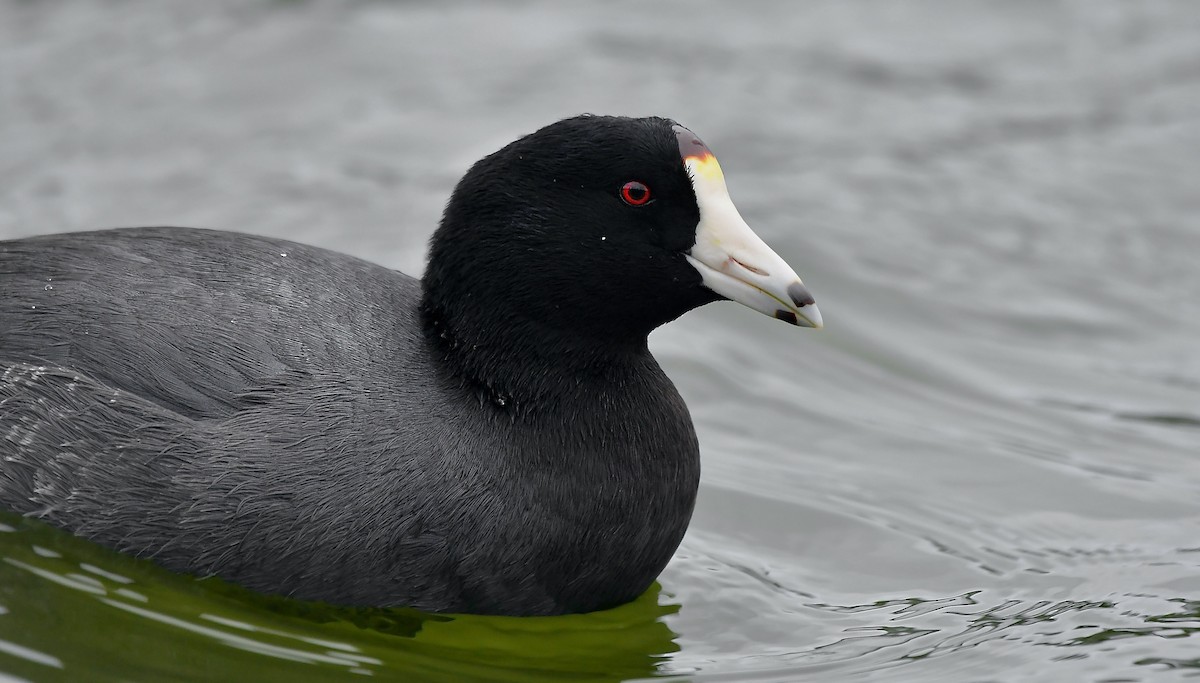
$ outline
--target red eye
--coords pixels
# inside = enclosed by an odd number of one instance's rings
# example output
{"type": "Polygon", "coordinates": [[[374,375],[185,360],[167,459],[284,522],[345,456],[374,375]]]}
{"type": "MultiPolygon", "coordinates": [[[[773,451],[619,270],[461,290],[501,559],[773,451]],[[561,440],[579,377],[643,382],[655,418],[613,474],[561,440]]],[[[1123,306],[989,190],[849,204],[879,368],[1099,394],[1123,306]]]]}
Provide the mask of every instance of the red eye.
{"type": "Polygon", "coordinates": [[[641,206],[647,204],[651,199],[651,192],[648,186],[638,181],[629,181],[622,186],[620,193],[623,201],[632,206],[641,206]]]}

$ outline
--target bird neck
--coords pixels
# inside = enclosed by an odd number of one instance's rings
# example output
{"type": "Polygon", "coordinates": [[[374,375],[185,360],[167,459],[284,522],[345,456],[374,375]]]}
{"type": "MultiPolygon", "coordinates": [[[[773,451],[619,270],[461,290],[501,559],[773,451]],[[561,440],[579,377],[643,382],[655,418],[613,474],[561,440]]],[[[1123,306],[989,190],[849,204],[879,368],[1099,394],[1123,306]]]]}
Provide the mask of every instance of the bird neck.
{"type": "Polygon", "coordinates": [[[468,302],[449,303],[427,293],[424,297],[421,312],[425,339],[444,370],[478,392],[481,398],[507,410],[527,415],[535,414],[542,408],[553,408],[592,392],[597,388],[625,382],[647,362],[654,363],[647,347],[647,334],[595,335],[582,330],[566,329],[501,305],[473,306],[468,302]]]}

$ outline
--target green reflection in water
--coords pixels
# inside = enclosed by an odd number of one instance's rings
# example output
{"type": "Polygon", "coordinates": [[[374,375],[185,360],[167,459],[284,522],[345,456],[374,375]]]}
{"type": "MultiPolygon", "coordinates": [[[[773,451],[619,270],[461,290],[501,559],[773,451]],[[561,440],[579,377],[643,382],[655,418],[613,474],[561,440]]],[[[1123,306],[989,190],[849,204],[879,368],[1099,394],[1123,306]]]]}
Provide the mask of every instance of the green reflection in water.
{"type": "Polygon", "coordinates": [[[149,562],[122,556],[40,523],[0,512],[0,680],[57,681],[199,680],[310,681],[363,680],[480,681],[615,681],[655,675],[662,659],[679,648],[661,618],[678,610],[678,605],[660,605],[658,585],[633,603],[601,613],[535,618],[432,615],[407,609],[347,608],[259,595],[214,579],[199,580],[167,572],[149,562]]]}
{"type": "MultiPolygon", "coordinates": [[[[1172,639],[1185,638],[1200,633],[1200,601],[1181,599],[1174,599],[1183,606],[1179,611],[1166,614],[1145,617],[1144,621],[1149,625],[1141,627],[1108,628],[1072,640],[1069,645],[1094,645],[1114,640],[1143,637],[1167,638],[1172,639]]],[[[1141,665],[1161,665],[1171,668],[1200,669],[1200,656],[1187,658],[1150,657],[1137,660],[1135,663],[1141,665]]]]}

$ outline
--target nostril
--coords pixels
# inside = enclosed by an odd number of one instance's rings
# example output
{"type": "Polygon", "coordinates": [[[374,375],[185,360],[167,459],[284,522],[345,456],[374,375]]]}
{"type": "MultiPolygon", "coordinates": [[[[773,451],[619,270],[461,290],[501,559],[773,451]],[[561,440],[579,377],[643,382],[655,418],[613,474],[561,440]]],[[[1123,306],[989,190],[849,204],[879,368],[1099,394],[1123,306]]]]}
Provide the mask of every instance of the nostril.
{"type": "Polygon", "coordinates": [[[804,285],[799,282],[795,282],[787,288],[787,292],[793,302],[798,307],[815,304],[815,300],[804,285]]]}
{"type": "Polygon", "coordinates": [[[769,277],[769,273],[759,268],[752,266],[741,261],[736,258],[731,256],[729,260],[747,270],[758,275],[765,277],[769,277]]]}

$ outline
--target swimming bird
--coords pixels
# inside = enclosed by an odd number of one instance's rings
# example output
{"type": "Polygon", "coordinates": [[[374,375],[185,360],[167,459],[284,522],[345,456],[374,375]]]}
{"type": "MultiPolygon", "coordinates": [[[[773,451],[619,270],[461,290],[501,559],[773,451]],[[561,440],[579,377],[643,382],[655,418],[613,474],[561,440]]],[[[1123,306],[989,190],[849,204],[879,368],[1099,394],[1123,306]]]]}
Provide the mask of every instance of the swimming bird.
{"type": "Polygon", "coordinates": [[[648,588],[675,552],[691,517],[700,473],[698,441],[685,402],[647,349],[649,331],[698,306],[726,298],[798,326],[821,327],[821,315],[800,278],[739,217],[713,153],[693,132],[669,119],[586,116],[559,121],[517,140],[473,165],[454,189],[431,243],[426,273],[420,280],[360,259],[280,239],[201,229],[147,227],[40,236],[0,242],[0,505],[176,571],[230,580],[258,591],[347,605],[406,606],[436,612],[541,615],[599,610],[630,601],[648,588]]]}

